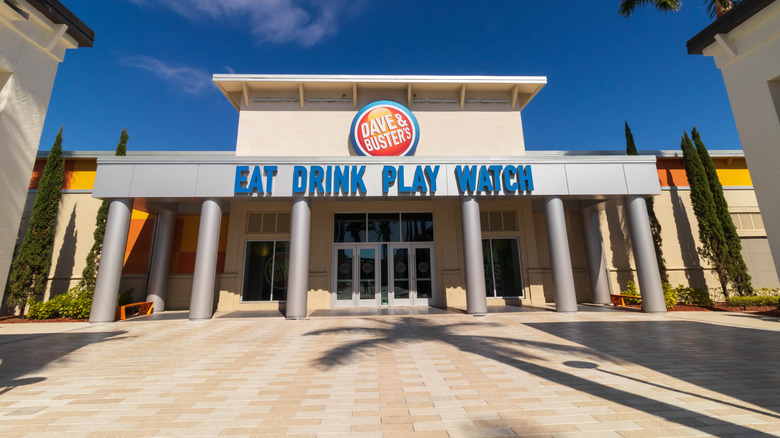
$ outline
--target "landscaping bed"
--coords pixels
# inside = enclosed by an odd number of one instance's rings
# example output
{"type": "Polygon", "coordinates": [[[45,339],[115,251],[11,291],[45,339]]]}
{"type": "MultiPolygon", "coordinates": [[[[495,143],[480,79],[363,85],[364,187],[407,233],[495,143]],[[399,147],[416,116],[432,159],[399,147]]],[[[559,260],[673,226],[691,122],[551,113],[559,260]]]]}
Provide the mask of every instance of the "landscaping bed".
{"type": "Polygon", "coordinates": [[[773,306],[729,306],[724,302],[716,302],[711,306],[703,306],[693,305],[677,304],[668,311],[715,311],[738,312],[771,316],[780,317],[780,308],[773,306]]]}
{"type": "Polygon", "coordinates": [[[88,319],[81,319],[59,318],[50,319],[34,320],[27,319],[26,317],[21,317],[12,315],[10,316],[4,316],[0,317],[0,324],[28,323],[56,322],[88,322],[88,319]]]}

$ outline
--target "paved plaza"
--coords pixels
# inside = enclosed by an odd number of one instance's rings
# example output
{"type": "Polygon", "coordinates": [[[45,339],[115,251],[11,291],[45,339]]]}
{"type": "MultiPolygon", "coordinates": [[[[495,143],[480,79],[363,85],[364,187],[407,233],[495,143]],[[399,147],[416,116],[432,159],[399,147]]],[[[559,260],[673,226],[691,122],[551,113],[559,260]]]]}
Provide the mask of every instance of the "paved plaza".
{"type": "Polygon", "coordinates": [[[274,315],[226,314],[205,322],[188,322],[186,313],[171,313],[110,324],[59,323],[0,324],[0,436],[265,436],[402,437],[569,436],[588,437],[733,436],[780,436],[780,323],[777,319],[725,313],[681,312],[657,315],[583,307],[578,314],[560,314],[544,310],[506,311],[479,318],[442,311],[418,314],[322,314],[303,321],[289,321],[274,315]]]}

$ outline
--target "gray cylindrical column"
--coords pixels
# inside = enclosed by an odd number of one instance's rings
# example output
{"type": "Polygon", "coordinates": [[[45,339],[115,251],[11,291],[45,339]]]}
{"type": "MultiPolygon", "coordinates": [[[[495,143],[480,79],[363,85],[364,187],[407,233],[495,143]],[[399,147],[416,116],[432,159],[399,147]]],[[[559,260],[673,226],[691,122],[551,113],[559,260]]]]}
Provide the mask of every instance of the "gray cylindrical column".
{"type": "Polygon", "coordinates": [[[633,251],[637,272],[643,308],[644,312],[665,312],[666,308],[662,285],[645,199],[641,196],[626,196],[625,200],[630,223],[630,227],[633,251]]]}
{"type": "Polygon", "coordinates": [[[561,312],[577,312],[577,307],[576,295],[567,233],[565,215],[562,198],[555,196],[545,198],[545,212],[550,261],[552,271],[556,311],[561,312]]]}
{"type": "Polygon", "coordinates": [[[308,283],[309,271],[310,243],[311,213],[310,200],[306,197],[293,200],[290,231],[291,231],[288,273],[288,287],[286,307],[286,319],[305,319],[307,315],[308,283]]]}
{"type": "Polygon", "coordinates": [[[122,272],[133,203],[133,199],[114,199],[110,203],[102,250],[89,322],[93,323],[114,321],[117,303],[118,293],[122,272]]]}
{"type": "Polygon", "coordinates": [[[590,281],[594,304],[610,304],[610,292],[607,278],[599,216],[598,210],[586,208],[581,210],[583,233],[590,281]]]}
{"type": "Polygon", "coordinates": [[[165,209],[161,209],[158,214],[156,239],[153,250],[153,258],[150,273],[148,290],[146,301],[153,302],[153,310],[156,314],[165,310],[165,300],[167,289],[171,253],[175,227],[176,213],[170,210],[165,209]]]}
{"type": "Polygon", "coordinates": [[[479,203],[475,197],[461,197],[462,230],[464,249],[464,257],[466,280],[467,313],[474,316],[484,316],[487,312],[487,307],[485,277],[483,261],[481,226],[479,203]]]}
{"type": "Polygon", "coordinates": [[[192,289],[189,316],[189,320],[203,320],[212,318],[218,248],[222,211],[220,201],[212,198],[206,198],[202,203],[192,289]]]}

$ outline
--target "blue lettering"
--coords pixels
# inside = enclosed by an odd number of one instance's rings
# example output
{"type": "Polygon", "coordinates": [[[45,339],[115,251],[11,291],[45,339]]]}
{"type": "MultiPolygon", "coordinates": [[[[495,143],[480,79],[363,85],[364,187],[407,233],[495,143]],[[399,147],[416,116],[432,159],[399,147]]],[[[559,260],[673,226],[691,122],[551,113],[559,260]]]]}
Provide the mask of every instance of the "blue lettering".
{"type": "Polygon", "coordinates": [[[397,173],[396,170],[393,166],[384,166],[382,173],[382,182],[383,192],[386,193],[389,191],[390,183],[395,181],[397,173]]]}
{"type": "Polygon", "coordinates": [[[262,183],[262,173],[259,166],[254,166],[253,172],[247,188],[247,193],[254,193],[256,189],[259,194],[264,193],[262,183]]]}
{"type": "Polygon", "coordinates": [[[235,182],[234,193],[248,193],[247,187],[242,187],[243,183],[247,183],[247,179],[249,171],[249,166],[236,166],[235,178],[235,182]],[[246,175],[243,174],[246,173],[246,175]]]}
{"type": "Polygon", "coordinates": [[[431,169],[431,166],[426,166],[425,171],[428,177],[429,183],[431,188],[431,192],[437,192],[437,177],[440,167],[438,164],[431,169]]]}
{"type": "Polygon", "coordinates": [[[357,192],[359,187],[361,192],[365,193],[367,190],[363,180],[363,175],[365,171],[366,166],[362,166],[358,167],[353,165],[351,175],[351,192],[357,192]]]}
{"type": "Polygon", "coordinates": [[[494,189],[491,183],[487,166],[482,165],[484,166],[480,166],[479,175],[478,190],[484,192],[492,192],[494,189]]]}
{"type": "Polygon", "coordinates": [[[416,166],[415,174],[412,185],[412,192],[427,192],[428,190],[427,186],[425,182],[424,172],[422,166],[416,166]]]}
{"type": "Polygon", "coordinates": [[[335,166],[334,173],[334,193],[349,193],[349,166],[344,166],[343,171],[340,166],[335,166]]]}
{"type": "Polygon", "coordinates": [[[398,191],[400,193],[408,193],[412,191],[411,187],[404,184],[404,166],[399,166],[398,171],[398,184],[399,182],[398,191]]]}
{"type": "Polygon", "coordinates": [[[273,193],[273,179],[276,174],[277,170],[277,166],[263,166],[266,173],[266,193],[273,193]]]}
{"type": "Polygon", "coordinates": [[[518,170],[519,174],[518,178],[520,185],[520,191],[533,191],[534,187],[531,166],[527,165],[525,166],[518,166],[518,170]]]}
{"type": "Polygon", "coordinates": [[[309,192],[310,195],[314,195],[318,190],[321,194],[325,192],[323,185],[323,181],[325,170],[320,166],[311,166],[310,169],[309,192]]]}
{"type": "Polygon", "coordinates": [[[468,166],[462,167],[457,165],[455,170],[459,188],[460,192],[467,191],[472,191],[476,190],[475,178],[477,170],[475,165],[470,168],[468,166]]]}
{"type": "Polygon", "coordinates": [[[489,169],[492,174],[493,182],[495,191],[500,191],[501,189],[501,185],[500,174],[503,167],[499,165],[492,165],[488,167],[490,168],[489,169]]]}
{"type": "Polygon", "coordinates": [[[326,166],[326,182],[325,184],[327,193],[331,193],[332,179],[332,166],[326,166]]]}
{"type": "Polygon", "coordinates": [[[517,174],[517,169],[513,166],[505,166],[503,176],[504,182],[504,186],[507,191],[511,192],[515,192],[518,188],[518,183],[513,181],[513,176],[517,174]]]}
{"type": "Polygon", "coordinates": [[[306,191],[307,181],[307,169],[302,166],[294,166],[293,173],[293,194],[303,193],[306,191]]]}

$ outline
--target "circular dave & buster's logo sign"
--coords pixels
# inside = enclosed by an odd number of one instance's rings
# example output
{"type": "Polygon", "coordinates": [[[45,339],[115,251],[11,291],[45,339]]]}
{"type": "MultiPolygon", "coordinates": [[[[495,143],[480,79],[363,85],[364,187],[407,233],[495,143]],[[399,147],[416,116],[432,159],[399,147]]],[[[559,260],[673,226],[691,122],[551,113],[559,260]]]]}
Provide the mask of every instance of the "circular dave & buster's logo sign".
{"type": "Polygon", "coordinates": [[[365,106],[357,114],[352,123],[350,136],[353,147],[359,155],[368,156],[406,156],[413,155],[419,140],[419,126],[415,117],[409,109],[398,103],[390,101],[376,101],[365,106]]]}

